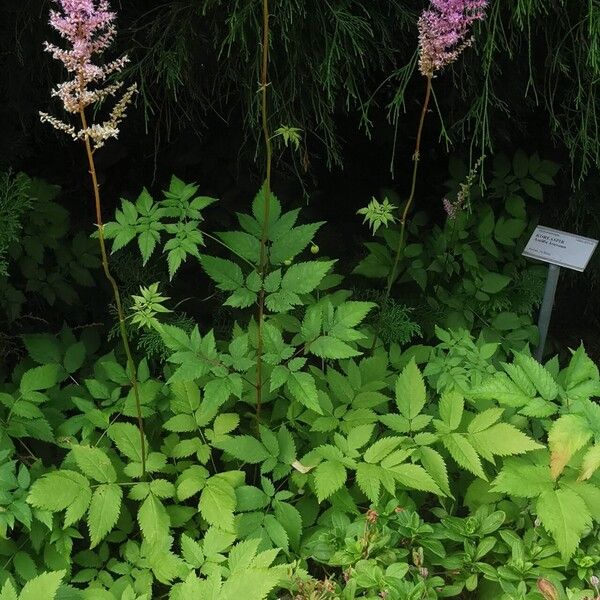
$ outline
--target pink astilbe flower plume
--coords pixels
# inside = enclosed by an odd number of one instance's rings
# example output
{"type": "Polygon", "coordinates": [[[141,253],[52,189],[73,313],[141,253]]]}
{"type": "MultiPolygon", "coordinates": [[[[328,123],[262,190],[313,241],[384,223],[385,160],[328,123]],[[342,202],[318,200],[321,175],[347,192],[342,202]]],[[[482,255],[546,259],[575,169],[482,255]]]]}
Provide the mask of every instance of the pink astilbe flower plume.
{"type": "Polygon", "coordinates": [[[124,117],[126,109],[138,89],[135,84],[128,88],[114,107],[106,121],[88,126],[84,114],[85,108],[116,94],[122,88],[122,83],[104,84],[109,76],[122,70],[128,61],[128,57],[124,56],[109,63],[98,65],[93,62],[94,56],[101,53],[111,45],[116,35],[115,13],[110,10],[107,0],[55,0],[58,9],[50,12],[50,24],[67,43],[67,49],[45,42],[45,49],[64,65],[73,78],[60,84],[53,90],[52,95],[60,98],[66,111],[83,116],[84,126],[79,131],[70,125],[45,113],[40,113],[41,119],[76,139],[89,138],[97,149],[108,139],[119,135],[119,124],[124,117]]]}
{"type": "Polygon", "coordinates": [[[433,77],[435,73],[455,61],[465,48],[471,45],[472,39],[469,35],[470,26],[476,21],[484,19],[488,0],[431,0],[430,8],[422,13],[418,23],[419,33],[419,68],[422,74],[428,77],[433,77]]]}

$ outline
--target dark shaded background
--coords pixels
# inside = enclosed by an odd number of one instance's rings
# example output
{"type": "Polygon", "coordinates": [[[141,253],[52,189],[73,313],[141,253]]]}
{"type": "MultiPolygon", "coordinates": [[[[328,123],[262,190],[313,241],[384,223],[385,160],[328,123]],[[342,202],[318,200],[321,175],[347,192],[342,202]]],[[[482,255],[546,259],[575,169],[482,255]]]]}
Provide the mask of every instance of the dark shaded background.
{"type": "MultiPolygon", "coordinates": [[[[329,225],[319,240],[323,251],[342,257],[348,270],[358,261],[366,234],[355,211],[386,189],[405,197],[423,82],[417,72],[403,83],[403,68],[413,60],[416,43],[416,18],[425,3],[406,0],[351,1],[281,0],[272,5],[272,130],[283,124],[301,127],[305,137],[299,154],[280,147],[273,186],[287,206],[307,205],[305,218],[326,219],[329,225]],[[394,178],[389,170],[394,155],[394,178]]],[[[110,218],[120,197],[135,197],[144,185],[154,191],[166,186],[171,175],[199,183],[203,193],[222,199],[208,217],[216,230],[232,225],[234,212],[247,207],[263,177],[256,100],[260,3],[217,0],[156,2],[130,0],[112,5],[119,11],[119,39],[115,54],[127,51],[133,60],[125,77],[139,82],[142,92],[124,125],[121,137],[97,154],[104,194],[106,219],[110,218]]],[[[555,191],[547,197],[539,218],[544,224],[600,238],[600,212],[597,196],[598,132],[596,128],[596,83],[600,62],[600,17],[594,4],[535,0],[492,0],[487,21],[476,32],[476,41],[458,64],[434,81],[441,122],[435,108],[427,121],[417,203],[436,219],[443,219],[440,202],[447,176],[448,152],[440,133],[442,123],[452,143],[450,150],[469,158],[522,148],[563,164],[555,191]]],[[[42,42],[52,35],[46,23],[50,3],[42,0],[3,0],[0,9],[1,124],[0,165],[57,183],[64,189],[61,201],[70,210],[75,228],[91,229],[94,219],[82,149],[37,120],[39,109],[62,114],[49,89],[65,75],[42,49],[42,42]]],[[[552,331],[561,343],[596,345],[599,321],[597,285],[600,261],[597,256],[585,275],[566,274],[561,282],[552,331]]]]}

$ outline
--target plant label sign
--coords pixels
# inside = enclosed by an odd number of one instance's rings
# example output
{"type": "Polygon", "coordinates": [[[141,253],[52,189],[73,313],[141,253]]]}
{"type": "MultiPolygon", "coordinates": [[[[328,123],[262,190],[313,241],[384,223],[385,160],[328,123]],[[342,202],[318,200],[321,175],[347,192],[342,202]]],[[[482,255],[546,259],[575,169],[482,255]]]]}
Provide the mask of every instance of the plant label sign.
{"type": "Polygon", "coordinates": [[[585,269],[598,244],[598,240],[592,239],[542,226],[537,226],[523,252],[524,256],[581,272],[585,269]]]}

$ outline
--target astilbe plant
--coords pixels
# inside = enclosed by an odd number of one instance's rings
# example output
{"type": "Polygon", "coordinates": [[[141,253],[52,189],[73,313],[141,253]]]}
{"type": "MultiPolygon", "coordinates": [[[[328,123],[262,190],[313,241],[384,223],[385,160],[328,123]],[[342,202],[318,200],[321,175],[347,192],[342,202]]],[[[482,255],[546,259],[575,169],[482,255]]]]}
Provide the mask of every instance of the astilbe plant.
{"type": "Polygon", "coordinates": [[[42,111],[39,116],[43,122],[48,122],[55,128],[84,143],[93,190],[99,241],[103,270],[112,288],[118,315],[120,332],[127,359],[132,388],[135,396],[142,449],[142,471],[145,472],[145,454],[143,424],[135,366],[128,339],[123,308],[118,286],[110,271],[103,228],[101,196],[93,153],[109,139],[118,137],[120,124],[137,90],[135,84],[129,87],[116,102],[107,119],[99,123],[89,123],[86,113],[87,108],[117,95],[123,86],[122,82],[108,82],[109,77],[120,72],[129,60],[126,55],[105,64],[96,64],[94,58],[110,47],[116,35],[115,15],[106,0],[56,0],[57,9],[50,12],[50,24],[66,42],[66,49],[47,42],[44,48],[63,64],[72,78],[56,86],[51,95],[60,99],[66,111],[79,117],[80,129],[42,111]]]}
{"type": "MultiPolygon", "coordinates": [[[[400,235],[393,265],[388,277],[384,304],[388,299],[397,274],[398,267],[405,243],[406,223],[409,212],[414,202],[419,161],[424,123],[429,107],[432,91],[432,81],[436,74],[457,59],[465,48],[471,44],[470,30],[473,23],[484,19],[488,0],[431,0],[429,9],[423,11],[418,21],[419,35],[419,70],[426,79],[426,90],[419,121],[413,158],[413,168],[410,192],[400,218],[400,235]]],[[[372,345],[375,346],[377,335],[372,345]]]]}

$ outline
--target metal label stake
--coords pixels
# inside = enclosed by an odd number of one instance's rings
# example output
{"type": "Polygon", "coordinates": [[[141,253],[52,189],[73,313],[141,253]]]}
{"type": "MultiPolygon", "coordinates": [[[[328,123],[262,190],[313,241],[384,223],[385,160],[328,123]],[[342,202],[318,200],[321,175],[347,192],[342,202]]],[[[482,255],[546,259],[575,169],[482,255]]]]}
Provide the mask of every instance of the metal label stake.
{"type": "Polygon", "coordinates": [[[549,263],[549,267],[542,304],[540,310],[538,324],[540,340],[534,356],[538,362],[542,362],[560,271],[560,266],[580,272],[584,271],[598,244],[598,240],[592,239],[542,226],[537,226],[523,252],[524,256],[549,263]]]}
{"type": "Polygon", "coordinates": [[[560,271],[560,266],[553,264],[549,264],[548,272],[542,304],[540,310],[538,322],[539,336],[539,343],[535,353],[535,357],[538,362],[542,362],[554,302],[560,271]]]}

